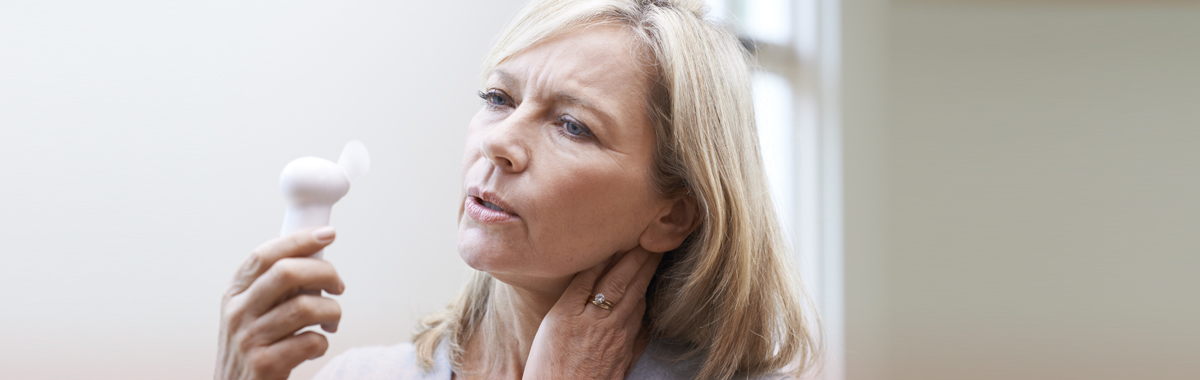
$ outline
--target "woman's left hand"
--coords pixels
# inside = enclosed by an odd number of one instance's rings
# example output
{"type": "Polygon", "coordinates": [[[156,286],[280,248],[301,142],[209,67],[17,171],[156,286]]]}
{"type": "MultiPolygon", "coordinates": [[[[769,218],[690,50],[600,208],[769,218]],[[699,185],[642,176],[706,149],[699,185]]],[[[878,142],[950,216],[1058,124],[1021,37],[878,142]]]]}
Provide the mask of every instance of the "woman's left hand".
{"type": "Polygon", "coordinates": [[[559,379],[624,379],[635,359],[634,349],[646,308],[646,290],[662,258],[662,254],[647,252],[639,246],[618,257],[618,262],[605,274],[608,260],[576,275],[564,293],[543,320],[534,339],[524,371],[524,380],[559,379]],[[594,294],[603,294],[605,299],[613,305],[608,311],[592,303],[594,294]]]}

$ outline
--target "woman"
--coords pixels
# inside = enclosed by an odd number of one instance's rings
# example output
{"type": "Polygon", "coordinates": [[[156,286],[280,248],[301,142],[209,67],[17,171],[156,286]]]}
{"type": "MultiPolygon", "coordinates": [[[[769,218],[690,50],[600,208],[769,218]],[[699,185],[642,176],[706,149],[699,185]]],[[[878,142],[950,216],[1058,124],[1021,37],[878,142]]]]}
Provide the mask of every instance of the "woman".
{"type": "MultiPolygon", "coordinates": [[[[485,63],[484,105],[469,126],[462,172],[463,193],[458,242],[459,255],[477,272],[447,309],[425,320],[413,344],[352,350],[330,362],[318,379],[460,379],[493,378],[560,379],[666,378],[679,379],[779,378],[800,373],[817,358],[816,327],[802,312],[805,300],[770,203],[755,136],[746,53],[733,35],[704,20],[700,2],[655,0],[540,0],[528,5],[505,31],[485,63]]],[[[303,291],[320,289],[339,295],[345,288],[330,264],[306,256],[333,242],[334,229],[326,227],[272,240],[255,251],[240,270],[224,302],[217,379],[284,379],[297,364],[323,354],[328,344],[319,332],[294,333],[304,326],[318,324],[333,333],[341,316],[336,301],[303,291]]]]}

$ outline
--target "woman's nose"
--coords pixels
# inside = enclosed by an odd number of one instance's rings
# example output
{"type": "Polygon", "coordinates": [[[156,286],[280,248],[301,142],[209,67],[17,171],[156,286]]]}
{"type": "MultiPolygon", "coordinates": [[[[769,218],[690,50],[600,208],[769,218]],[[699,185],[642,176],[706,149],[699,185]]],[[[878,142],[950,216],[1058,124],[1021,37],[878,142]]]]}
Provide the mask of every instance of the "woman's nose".
{"type": "Polygon", "coordinates": [[[520,135],[522,131],[521,125],[523,124],[519,119],[517,114],[514,114],[489,131],[484,137],[481,144],[481,151],[496,167],[505,172],[512,173],[524,171],[528,163],[529,153],[520,135]]]}

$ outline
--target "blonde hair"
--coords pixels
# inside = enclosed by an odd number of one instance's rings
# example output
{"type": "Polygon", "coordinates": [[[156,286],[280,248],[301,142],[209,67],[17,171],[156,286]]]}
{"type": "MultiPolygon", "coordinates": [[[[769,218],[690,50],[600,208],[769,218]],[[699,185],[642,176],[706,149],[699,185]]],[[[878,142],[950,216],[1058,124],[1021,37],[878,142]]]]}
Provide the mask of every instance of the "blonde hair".
{"type": "MultiPolygon", "coordinates": [[[[657,79],[648,108],[657,139],[653,179],[659,193],[669,197],[693,197],[700,209],[701,223],[679,248],[667,253],[647,294],[648,308],[645,323],[652,337],[688,346],[682,358],[697,356],[703,357],[698,379],[727,379],[740,374],[758,374],[791,368],[797,376],[816,363],[820,354],[818,322],[804,312],[812,304],[803,289],[771,202],[759,151],[750,88],[749,55],[733,34],[704,18],[705,7],[697,0],[537,0],[527,5],[507,27],[484,64],[485,78],[501,62],[536,44],[588,25],[612,24],[625,26],[650,54],[657,79]]],[[[475,272],[458,297],[443,311],[424,319],[414,341],[421,365],[430,369],[437,345],[446,343],[454,368],[459,371],[463,348],[488,312],[488,301],[494,281],[487,273],[475,272]]]]}

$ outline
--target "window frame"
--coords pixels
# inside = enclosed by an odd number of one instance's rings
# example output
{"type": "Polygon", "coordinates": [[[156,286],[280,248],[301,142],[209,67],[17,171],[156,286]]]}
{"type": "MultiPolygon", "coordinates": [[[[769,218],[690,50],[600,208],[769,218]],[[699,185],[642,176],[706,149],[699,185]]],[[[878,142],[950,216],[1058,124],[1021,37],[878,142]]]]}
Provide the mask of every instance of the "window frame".
{"type": "Polygon", "coordinates": [[[757,61],[756,71],[778,75],[787,81],[792,94],[790,162],[791,173],[770,180],[792,181],[785,188],[791,188],[790,200],[777,200],[777,205],[791,205],[792,210],[781,210],[780,215],[791,215],[791,220],[784,221],[806,287],[821,318],[821,332],[825,353],[820,371],[806,376],[817,379],[840,380],[845,379],[845,356],[842,172],[842,154],[840,104],[840,0],[783,0],[782,4],[791,8],[787,13],[790,30],[786,40],[756,38],[742,26],[755,20],[745,20],[746,10],[756,0],[707,0],[719,22],[723,22],[735,32],[757,61]]]}

